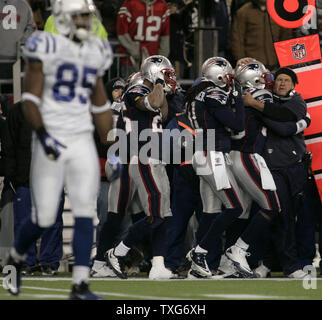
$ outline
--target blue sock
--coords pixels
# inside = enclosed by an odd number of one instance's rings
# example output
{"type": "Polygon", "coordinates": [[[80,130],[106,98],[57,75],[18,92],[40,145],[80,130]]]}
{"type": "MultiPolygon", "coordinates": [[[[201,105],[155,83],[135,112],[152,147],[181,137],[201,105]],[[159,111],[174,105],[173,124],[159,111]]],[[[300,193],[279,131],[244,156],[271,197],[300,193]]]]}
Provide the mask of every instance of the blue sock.
{"type": "Polygon", "coordinates": [[[93,226],[93,222],[92,218],[75,218],[74,231],[73,240],[72,244],[75,261],[74,265],[90,266],[90,259],[93,241],[93,237],[94,231],[93,226]]]}
{"type": "Polygon", "coordinates": [[[15,242],[14,246],[17,252],[22,255],[26,253],[31,245],[39,238],[44,230],[44,228],[42,228],[35,224],[31,221],[31,217],[25,220],[25,221],[22,225],[18,234],[15,240],[15,242]]]}

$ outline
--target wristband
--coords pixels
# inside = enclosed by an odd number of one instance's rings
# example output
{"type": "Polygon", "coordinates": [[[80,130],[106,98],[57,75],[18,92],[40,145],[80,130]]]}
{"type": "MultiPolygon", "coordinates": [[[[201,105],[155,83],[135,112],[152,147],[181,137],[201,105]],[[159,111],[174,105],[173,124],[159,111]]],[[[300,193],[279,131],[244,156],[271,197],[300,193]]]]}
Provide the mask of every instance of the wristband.
{"type": "Polygon", "coordinates": [[[41,102],[41,99],[37,96],[33,94],[28,92],[24,92],[22,95],[22,100],[24,101],[28,100],[34,103],[38,106],[40,106],[41,102]]]}
{"type": "Polygon", "coordinates": [[[156,112],[156,111],[150,104],[148,98],[148,97],[147,95],[144,99],[144,104],[147,110],[154,112],[156,112]]]}
{"type": "Polygon", "coordinates": [[[105,105],[99,106],[92,105],[91,108],[91,112],[95,114],[102,113],[110,109],[111,108],[111,104],[110,101],[107,101],[105,105]]]}

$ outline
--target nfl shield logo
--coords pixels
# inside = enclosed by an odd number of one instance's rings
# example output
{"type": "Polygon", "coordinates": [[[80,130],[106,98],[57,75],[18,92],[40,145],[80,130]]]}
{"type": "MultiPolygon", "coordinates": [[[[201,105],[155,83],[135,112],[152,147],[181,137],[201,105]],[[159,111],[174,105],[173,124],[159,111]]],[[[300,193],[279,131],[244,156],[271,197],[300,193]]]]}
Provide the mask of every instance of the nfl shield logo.
{"type": "Polygon", "coordinates": [[[292,54],[295,59],[300,60],[304,59],[306,56],[306,52],[305,45],[303,44],[296,44],[296,45],[291,47],[292,49],[292,54]]]}

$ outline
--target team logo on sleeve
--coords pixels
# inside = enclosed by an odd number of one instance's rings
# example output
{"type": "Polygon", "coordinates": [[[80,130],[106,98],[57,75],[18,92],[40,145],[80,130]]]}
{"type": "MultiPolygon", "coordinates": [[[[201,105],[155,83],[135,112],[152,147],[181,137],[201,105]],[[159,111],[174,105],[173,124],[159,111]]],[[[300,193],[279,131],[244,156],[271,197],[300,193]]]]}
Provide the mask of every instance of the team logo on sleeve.
{"type": "Polygon", "coordinates": [[[293,54],[294,59],[301,60],[305,58],[306,56],[306,52],[305,45],[303,44],[297,44],[293,46],[291,46],[292,52],[292,56],[293,54]]]}

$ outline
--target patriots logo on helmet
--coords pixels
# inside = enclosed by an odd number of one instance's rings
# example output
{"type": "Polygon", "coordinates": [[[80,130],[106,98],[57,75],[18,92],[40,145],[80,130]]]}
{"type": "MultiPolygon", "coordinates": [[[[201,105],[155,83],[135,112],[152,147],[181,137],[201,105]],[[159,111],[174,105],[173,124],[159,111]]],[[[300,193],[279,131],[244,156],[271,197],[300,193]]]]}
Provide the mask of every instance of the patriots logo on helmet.
{"type": "Polygon", "coordinates": [[[148,60],[149,61],[155,63],[161,63],[162,62],[162,58],[158,57],[153,57],[148,60]]]}

